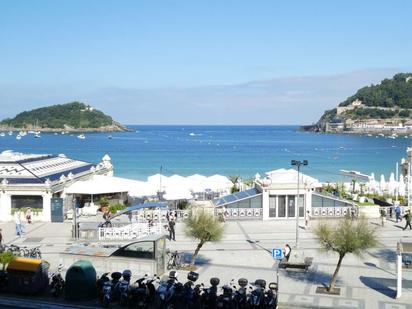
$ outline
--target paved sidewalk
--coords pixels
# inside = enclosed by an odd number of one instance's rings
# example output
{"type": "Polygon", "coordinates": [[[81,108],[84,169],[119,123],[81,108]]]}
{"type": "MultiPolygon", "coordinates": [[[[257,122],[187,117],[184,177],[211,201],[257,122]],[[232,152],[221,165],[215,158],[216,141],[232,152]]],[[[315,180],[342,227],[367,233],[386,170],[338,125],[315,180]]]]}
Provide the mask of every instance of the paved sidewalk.
{"type": "MultiPolygon", "coordinates": [[[[404,286],[402,298],[398,300],[394,299],[396,286],[395,265],[395,243],[401,239],[412,241],[412,230],[403,231],[395,222],[388,221],[384,228],[378,226],[377,222],[369,222],[377,228],[381,244],[379,248],[366,252],[363,260],[350,255],[345,257],[338,278],[337,287],[341,288],[341,296],[334,296],[315,294],[316,287],[324,285],[328,283],[337,263],[337,255],[322,253],[310,230],[300,229],[300,248],[306,256],[314,256],[314,263],[308,272],[281,270],[279,283],[281,308],[388,308],[395,309],[412,308],[412,273],[404,271],[404,286]]],[[[200,275],[199,281],[208,285],[209,278],[216,276],[220,278],[222,284],[227,283],[232,279],[244,277],[252,282],[260,277],[268,282],[276,281],[275,262],[267,250],[278,247],[282,247],[287,243],[294,245],[295,239],[295,224],[290,221],[233,221],[226,223],[224,238],[219,243],[207,244],[200,251],[198,271],[200,275]]],[[[6,243],[12,242],[21,245],[34,246],[40,244],[44,258],[56,267],[59,261],[59,253],[68,245],[74,243],[70,236],[71,223],[35,223],[26,227],[26,233],[20,238],[14,237],[14,223],[0,223],[6,243]]],[[[168,242],[168,248],[186,252],[188,258],[197,245],[194,241],[184,236],[183,223],[177,222],[177,242],[168,242]]],[[[185,281],[185,273],[181,272],[180,280],[185,281]]]]}

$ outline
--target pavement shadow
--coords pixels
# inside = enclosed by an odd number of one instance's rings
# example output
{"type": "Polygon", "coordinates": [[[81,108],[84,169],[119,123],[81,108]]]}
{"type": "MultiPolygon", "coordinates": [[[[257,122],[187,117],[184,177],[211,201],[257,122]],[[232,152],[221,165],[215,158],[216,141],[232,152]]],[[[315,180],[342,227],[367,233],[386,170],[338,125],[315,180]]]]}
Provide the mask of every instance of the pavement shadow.
{"type": "Polygon", "coordinates": [[[362,283],[366,286],[388,297],[392,298],[396,298],[396,291],[393,287],[397,286],[396,285],[396,280],[394,279],[383,278],[373,277],[360,276],[359,278],[362,283]]]}
{"type": "MultiPolygon", "coordinates": [[[[386,248],[383,248],[373,252],[369,252],[370,255],[378,259],[382,259],[390,263],[395,263],[396,261],[396,253],[394,250],[386,248]]],[[[376,268],[376,265],[369,265],[365,263],[365,265],[371,266],[375,266],[376,268]]]]}
{"type": "MultiPolygon", "coordinates": [[[[196,265],[205,265],[210,263],[210,259],[203,257],[205,256],[199,255],[198,255],[196,259],[196,265]]],[[[193,253],[189,252],[184,252],[181,258],[183,263],[190,263],[192,258],[193,253]]]]}
{"type": "MultiPolygon", "coordinates": [[[[312,284],[317,285],[321,285],[326,287],[329,285],[332,274],[321,271],[314,271],[316,270],[306,272],[298,270],[286,270],[283,272],[285,276],[296,281],[312,284]]],[[[336,283],[340,285],[341,281],[338,276],[337,282],[336,283]]]]}

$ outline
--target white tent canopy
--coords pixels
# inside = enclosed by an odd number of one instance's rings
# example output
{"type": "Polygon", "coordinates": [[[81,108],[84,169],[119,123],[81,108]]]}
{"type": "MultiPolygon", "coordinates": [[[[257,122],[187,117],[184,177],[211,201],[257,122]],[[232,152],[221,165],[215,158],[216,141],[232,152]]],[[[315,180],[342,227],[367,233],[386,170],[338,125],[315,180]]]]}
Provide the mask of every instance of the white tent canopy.
{"type": "MultiPolygon", "coordinates": [[[[298,173],[296,170],[292,169],[284,169],[283,168],[275,170],[265,173],[267,177],[270,181],[271,183],[292,184],[296,184],[298,179],[298,173]]],[[[301,183],[314,187],[322,187],[322,184],[316,179],[307,175],[300,173],[300,179],[301,183]]]]}
{"type": "Polygon", "coordinates": [[[123,192],[128,192],[132,196],[148,196],[155,195],[157,191],[153,191],[145,182],[123,178],[99,175],[94,175],[92,178],[84,181],[78,181],[66,188],[66,194],[86,194],[90,195],[103,194],[123,192]]]}

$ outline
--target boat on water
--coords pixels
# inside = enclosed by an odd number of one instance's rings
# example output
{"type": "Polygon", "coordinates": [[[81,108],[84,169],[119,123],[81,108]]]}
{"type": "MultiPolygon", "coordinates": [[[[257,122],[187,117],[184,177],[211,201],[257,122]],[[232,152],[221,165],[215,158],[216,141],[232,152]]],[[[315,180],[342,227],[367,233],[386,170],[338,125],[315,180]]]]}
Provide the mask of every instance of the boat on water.
{"type": "Polygon", "coordinates": [[[17,140],[20,140],[22,137],[19,133],[16,137],[17,140]]]}
{"type": "Polygon", "coordinates": [[[368,137],[372,137],[372,134],[367,134],[368,137]]]}
{"type": "Polygon", "coordinates": [[[381,133],[379,134],[378,135],[378,136],[383,137],[384,137],[386,136],[382,133],[381,133]]]}
{"type": "Polygon", "coordinates": [[[36,132],[32,130],[30,130],[29,129],[28,134],[35,134],[36,132]]]}
{"type": "Polygon", "coordinates": [[[81,134],[76,137],[80,139],[85,139],[86,138],[84,134],[81,134]]]}
{"type": "Polygon", "coordinates": [[[27,132],[25,131],[20,131],[19,134],[21,136],[26,136],[27,134],[27,132]]]}
{"type": "Polygon", "coordinates": [[[109,134],[108,139],[112,139],[112,135],[110,135],[109,134]]]}
{"type": "Polygon", "coordinates": [[[8,133],[9,136],[13,135],[13,133],[14,132],[10,131],[8,133]]]}
{"type": "Polygon", "coordinates": [[[2,131],[0,134],[0,137],[4,137],[5,135],[4,131],[3,133],[2,131]]]}
{"type": "Polygon", "coordinates": [[[34,137],[36,138],[40,138],[41,137],[40,132],[35,132],[34,137]]]}

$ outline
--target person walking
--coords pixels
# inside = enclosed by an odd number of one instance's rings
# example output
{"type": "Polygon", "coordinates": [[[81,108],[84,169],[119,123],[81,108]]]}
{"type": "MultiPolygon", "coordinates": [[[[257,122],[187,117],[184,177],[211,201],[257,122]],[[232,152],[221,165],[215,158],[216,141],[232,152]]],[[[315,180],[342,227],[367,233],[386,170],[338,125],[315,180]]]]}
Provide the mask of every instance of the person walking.
{"type": "Polygon", "coordinates": [[[0,229],[0,252],[3,252],[4,251],[3,246],[3,240],[2,229],[0,229]]]}
{"type": "Polygon", "coordinates": [[[31,224],[32,222],[32,212],[30,207],[29,207],[26,212],[25,215],[26,219],[28,224],[31,224]]]}
{"type": "Polygon", "coordinates": [[[175,238],[175,222],[172,217],[169,222],[169,239],[171,240],[175,240],[173,241],[177,240],[175,238]]]}
{"type": "Polygon", "coordinates": [[[402,229],[404,230],[409,226],[410,229],[412,229],[411,222],[411,217],[409,209],[404,216],[405,220],[406,220],[406,224],[404,228],[402,229]]]}
{"type": "Polygon", "coordinates": [[[21,216],[21,211],[19,210],[17,210],[14,216],[15,225],[16,231],[16,235],[19,237],[21,237],[22,233],[22,229],[21,216]]]}
{"type": "Polygon", "coordinates": [[[284,257],[286,261],[287,262],[288,262],[290,257],[291,251],[292,250],[290,246],[288,245],[290,244],[286,244],[285,246],[284,253],[284,257]]]}
{"type": "Polygon", "coordinates": [[[399,204],[397,207],[396,205],[395,211],[396,219],[396,223],[399,223],[397,222],[402,221],[401,216],[401,210],[399,204]]]}

